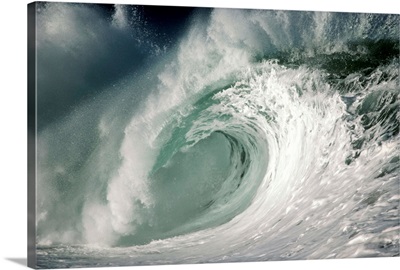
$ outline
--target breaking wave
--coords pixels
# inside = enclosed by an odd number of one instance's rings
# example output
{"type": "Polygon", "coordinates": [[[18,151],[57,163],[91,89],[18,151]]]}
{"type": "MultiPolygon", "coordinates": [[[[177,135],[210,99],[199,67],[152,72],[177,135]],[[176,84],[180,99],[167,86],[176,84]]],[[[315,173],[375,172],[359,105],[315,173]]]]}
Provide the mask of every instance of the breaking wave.
{"type": "MultiPolygon", "coordinates": [[[[383,256],[399,256],[399,86],[398,82],[399,38],[399,16],[393,15],[252,10],[216,9],[206,13],[194,13],[185,33],[178,42],[162,52],[156,39],[142,43],[132,37],[133,49],[142,48],[155,52],[151,65],[127,75],[92,98],[88,99],[60,120],[43,128],[38,135],[38,266],[43,267],[119,265],[336,258],[383,256]],[[84,258],[97,258],[91,262],[84,258]]],[[[119,5],[111,17],[104,21],[121,31],[138,26],[132,22],[140,13],[119,5]]],[[[77,4],[71,13],[82,12],[82,7],[77,4]]],[[[68,9],[67,5],[58,4],[58,10],[68,9]]],[[[48,24],[46,12],[42,11],[43,21],[48,24]]]]}

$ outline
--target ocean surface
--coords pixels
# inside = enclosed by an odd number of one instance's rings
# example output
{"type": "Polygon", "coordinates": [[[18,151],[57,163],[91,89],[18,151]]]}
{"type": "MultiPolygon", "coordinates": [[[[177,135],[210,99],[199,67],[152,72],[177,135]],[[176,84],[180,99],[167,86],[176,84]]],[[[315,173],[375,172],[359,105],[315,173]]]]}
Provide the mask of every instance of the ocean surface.
{"type": "Polygon", "coordinates": [[[399,15],[256,10],[156,7],[54,3],[42,3],[37,6],[37,268],[54,268],[282,260],[379,257],[399,256],[399,240],[400,158],[399,15]]]}

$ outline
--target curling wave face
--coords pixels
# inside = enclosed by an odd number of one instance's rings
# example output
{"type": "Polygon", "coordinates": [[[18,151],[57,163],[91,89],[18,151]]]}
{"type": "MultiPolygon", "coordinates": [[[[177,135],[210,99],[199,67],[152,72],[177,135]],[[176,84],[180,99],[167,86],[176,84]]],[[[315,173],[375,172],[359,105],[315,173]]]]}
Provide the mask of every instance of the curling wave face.
{"type": "MultiPolygon", "coordinates": [[[[86,258],[96,259],[96,265],[118,265],[295,259],[309,259],[399,255],[399,150],[398,15],[386,15],[236,10],[219,9],[211,11],[206,25],[195,16],[189,28],[177,47],[162,55],[160,62],[142,74],[125,78],[113,88],[114,97],[101,93],[95,101],[89,101],[59,122],[49,126],[38,134],[38,225],[39,267],[49,267],[75,265],[87,266],[92,264],[86,258]],[[70,259],[60,262],[61,255],[70,259]]],[[[115,16],[134,16],[119,6],[115,16]]]]}

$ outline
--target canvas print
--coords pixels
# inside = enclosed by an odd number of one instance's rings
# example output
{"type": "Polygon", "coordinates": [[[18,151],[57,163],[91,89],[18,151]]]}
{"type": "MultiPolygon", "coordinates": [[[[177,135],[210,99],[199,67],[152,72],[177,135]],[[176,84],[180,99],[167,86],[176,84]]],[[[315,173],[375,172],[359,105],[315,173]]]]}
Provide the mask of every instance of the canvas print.
{"type": "Polygon", "coordinates": [[[302,260],[399,256],[400,143],[399,132],[399,14],[381,14],[130,5],[36,2],[28,5],[28,42],[29,236],[28,258],[30,268],[54,268],[290,260],[302,260]]]}

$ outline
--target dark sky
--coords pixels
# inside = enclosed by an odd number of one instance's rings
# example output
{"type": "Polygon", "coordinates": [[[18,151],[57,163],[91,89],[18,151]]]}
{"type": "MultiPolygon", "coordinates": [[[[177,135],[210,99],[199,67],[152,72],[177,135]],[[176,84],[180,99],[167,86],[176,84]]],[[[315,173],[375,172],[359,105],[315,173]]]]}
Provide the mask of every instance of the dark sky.
{"type": "MultiPolygon", "coordinates": [[[[165,6],[143,5],[131,5],[138,8],[143,16],[144,20],[149,24],[149,26],[160,31],[160,33],[170,34],[177,33],[181,34],[181,32],[187,24],[189,22],[189,18],[197,11],[202,10],[203,12],[207,10],[209,11],[212,10],[207,8],[185,7],[165,6]]],[[[99,7],[104,10],[107,15],[111,17],[115,9],[113,4],[99,4],[99,7]]]]}

